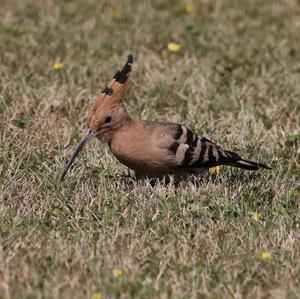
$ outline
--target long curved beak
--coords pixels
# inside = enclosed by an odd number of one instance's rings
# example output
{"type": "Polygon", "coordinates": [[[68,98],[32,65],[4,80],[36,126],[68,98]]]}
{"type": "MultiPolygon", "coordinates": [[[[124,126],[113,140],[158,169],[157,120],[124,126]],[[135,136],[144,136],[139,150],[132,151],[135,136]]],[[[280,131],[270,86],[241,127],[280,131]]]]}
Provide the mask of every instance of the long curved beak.
{"type": "Polygon", "coordinates": [[[68,161],[68,162],[61,177],[61,181],[63,181],[64,178],[72,164],[74,160],[82,149],[88,142],[99,134],[99,132],[92,132],[92,130],[90,129],[88,129],[83,137],[80,141],[78,145],[76,146],[72,155],[68,161]]]}

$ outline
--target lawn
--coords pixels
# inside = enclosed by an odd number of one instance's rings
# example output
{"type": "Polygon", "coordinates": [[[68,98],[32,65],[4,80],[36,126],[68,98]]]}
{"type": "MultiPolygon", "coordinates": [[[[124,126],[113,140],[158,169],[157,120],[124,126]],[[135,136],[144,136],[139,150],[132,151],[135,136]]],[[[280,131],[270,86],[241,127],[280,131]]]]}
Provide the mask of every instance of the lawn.
{"type": "Polygon", "coordinates": [[[265,1],[204,0],[191,2],[160,0],[147,1],[127,0],[121,1],[73,0],[0,0],[0,290],[0,298],[86,298],[90,299],[129,298],[300,298],[300,4],[297,0],[265,1]],[[197,182],[185,181],[178,185],[135,181],[134,174],[114,158],[106,145],[94,140],[83,151],[62,184],[59,179],[67,159],[86,128],[87,114],[96,96],[125,61],[129,53],[134,54],[135,62],[125,104],[133,118],[183,123],[196,132],[245,157],[268,164],[273,169],[251,172],[225,167],[197,182]],[[170,42],[179,43],[180,49],[174,53],[167,48],[170,42]]]}

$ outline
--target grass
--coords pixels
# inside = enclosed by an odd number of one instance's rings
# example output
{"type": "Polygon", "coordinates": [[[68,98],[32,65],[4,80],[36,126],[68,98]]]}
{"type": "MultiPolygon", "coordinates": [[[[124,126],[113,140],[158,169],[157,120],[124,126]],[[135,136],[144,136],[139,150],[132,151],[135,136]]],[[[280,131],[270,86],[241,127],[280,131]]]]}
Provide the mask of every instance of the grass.
{"type": "Polygon", "coordinates": [[[194,12],[185,13],[184,2],[159,0],[147,1],[128,0],[113,4],[109,1],[17,0],[1,0],[0,5],[0,147],[0,298],[300,298],[300,173],[299,169],[300,87],[300,65],[299,4],[294,0],[271,1],[194,1],[194,12]],[[176,187],[172,184],[151,186],[149,182],[138,184],[133,177],[124,177],[129,171],[111,156],[107,147],[96,141],[91,143],[76,162],[73,170],[62,184],[58,180],[67,158],[86,127],[86,116],[95,96],[122,64],[129,53],[133,53],[136,60],[126,104],[134,118],[180,122],[197,132],[246,157],[270,164],[274,170],[253,173],[224,167],[198,185],[188,181],[176,187]],[[182,44],[182,51],[175,55],[166,49],[169,41],[182,44]],[[63,68],[53,70],[54,63],[63,63],[63,68]]]}

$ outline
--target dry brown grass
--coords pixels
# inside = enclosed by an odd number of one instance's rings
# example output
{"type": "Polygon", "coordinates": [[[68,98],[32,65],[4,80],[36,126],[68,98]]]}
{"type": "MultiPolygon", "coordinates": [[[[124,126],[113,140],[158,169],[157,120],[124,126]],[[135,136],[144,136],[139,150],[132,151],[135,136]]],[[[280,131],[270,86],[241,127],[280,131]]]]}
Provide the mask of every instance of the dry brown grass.
{"type": "Polygon", "coordinates": [[[297,1],[195,1],[196,11],[191,15],[184,12],[182,1],[148,1],[125,0],[116,5],[106,1],[1,0],[0,5],[0,116],[0,298],[90,298],[96,291],[109,298],[300,298],[300,282],[299,212],[300,204],[299,161],[300,93],[300,7],[297,1]],[[63,184],[58,181],[66,159],[86,127],[86,115],[95,95],[107,82],[131,51],[136,59],[127,102],[128,111],[136,118],[180,122],[228,148],[249,157],[272,165],[273,170],[254,173],[226,168],[198,185],[186,181],[176,187],[172,184],[151,186],[148,181],[139,185],[134,178],[123,178],[128,171],[111,156],[106,146],[95,141],[88,146],[63,184]],[[180,55],[169,54],[166,46],[172,40],[184,45],[180,55]],[[54,62],[63,62],[64,68],[58,71],[51,69],[54,62]],[[260,254],[265,251],[273,254],[270,260],[261,260],[260,254]],[[122,269],[124,273],[119,277],[113,276],[113,269],[122,269]],[[255,211],[262,215],[257,222],[253,217],[255,211]]]}

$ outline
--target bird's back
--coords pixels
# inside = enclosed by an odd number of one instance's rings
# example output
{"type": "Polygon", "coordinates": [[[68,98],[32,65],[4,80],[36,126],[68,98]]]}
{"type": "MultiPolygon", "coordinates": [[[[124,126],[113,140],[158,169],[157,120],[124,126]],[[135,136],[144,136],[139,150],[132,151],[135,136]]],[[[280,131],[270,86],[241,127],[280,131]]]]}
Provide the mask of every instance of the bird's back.
{"type": "MultiPolygon", "coordinates": [[[[179,172],[186,171],[184,165],[188,166],[192,160],[189,153],[200,147],[197,148],[198,137],[185,127],[175,123],[164,123],[145,121],[133,122],[121,128],[113,137],[111,145],[111,149],[114,155],[124,164],[142,176],[162,176],[166,174],[171,174],[179,172]]],[[[195,159],[197,158],[197,154],[195,154],[195,159]]]]}

